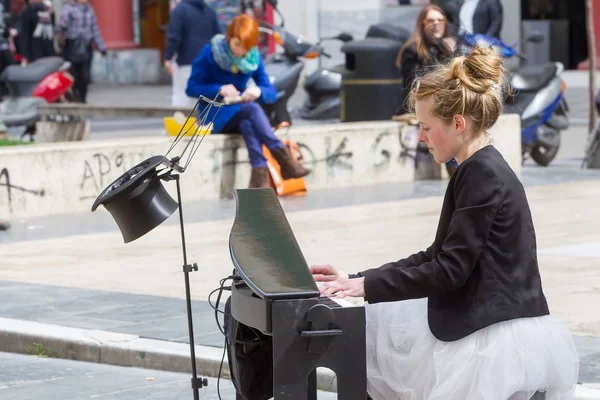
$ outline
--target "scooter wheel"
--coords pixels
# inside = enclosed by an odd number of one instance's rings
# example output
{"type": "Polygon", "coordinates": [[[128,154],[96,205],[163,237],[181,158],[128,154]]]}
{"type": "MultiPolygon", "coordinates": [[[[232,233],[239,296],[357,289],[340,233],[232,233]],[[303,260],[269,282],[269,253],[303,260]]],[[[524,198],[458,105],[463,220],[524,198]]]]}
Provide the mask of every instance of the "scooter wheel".
{"type": "Polygon", "coordinates": [[[546,167],[552,162],[558,153],[559,147],[548,148],[537,146],[532,149],[530,153],[531,157],[538,165],[546,167]]]}

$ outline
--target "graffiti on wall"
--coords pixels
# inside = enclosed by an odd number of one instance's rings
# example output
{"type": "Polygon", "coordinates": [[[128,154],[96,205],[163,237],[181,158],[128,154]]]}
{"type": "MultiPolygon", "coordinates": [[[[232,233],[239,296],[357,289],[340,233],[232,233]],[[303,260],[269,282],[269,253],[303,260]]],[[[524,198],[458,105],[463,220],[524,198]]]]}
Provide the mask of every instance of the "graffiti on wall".
{"type": "Polygon", "coordinates": [[[392,149],[392,141],[398,140],[400,146],[400,150],[396,158],[397,162],[404,166],[409,162],[414,163],[417,151],[418,135],[418,127],[409,127],[401,126],[397,132],[392,130],[386,130],[377,135],[371,147],[374,157],[373,164],[375,168],[381,168],[389,166],[392,160],[394,151],[392,149]]]}
{"type": "Polygon", "coordinates": [[[95,153],[88,159],[84,160],[83,169],[80,182],[80,200],[95,199],[104,188],[120,176],[120,175],[147,158],[145,154],[141,152],[122,152],[110,155],[103,153],[95,153]]]}
{"type": "Polygon", "coordinates": [[[352,170],[353,168],[352,162],[353,152],[348,150],[349,139],[348,137],[344,137],[336,142],[332,137],[327,136],[324,138],[325,144],[325,156],[321,158],[316,157],[314,152],[308,144],[301,142],[297,142],[302,158],[302,163],[309,168],[316,170],[316,167],[320,164],[325,164],[329,175],[334,174],[338,170],[352,170]]]}
{"type": "Polygon", "coordinates": [[[7,168],[3,168],[0,171],[0,196],[5,194],[9,210],[12,214],[13,196],[14,192],[18,192],[23,193],[29,195],[42,197],[45,196],[45,189],[30,189],[19,185],[15,185],[11,180],[9,171],[7,168]]]}

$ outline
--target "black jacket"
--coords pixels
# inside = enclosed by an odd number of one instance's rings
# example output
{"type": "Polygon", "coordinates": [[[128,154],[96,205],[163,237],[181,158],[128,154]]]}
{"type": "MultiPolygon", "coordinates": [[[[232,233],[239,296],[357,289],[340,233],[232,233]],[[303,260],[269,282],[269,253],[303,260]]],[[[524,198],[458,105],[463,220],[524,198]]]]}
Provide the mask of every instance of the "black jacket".
{"type": "Polygon", "coordinates": [[[454,341],[497,322],[524,317],[535,317],[549,314],[547,302],[543,293],[536,252],[536,240],[531,213],[522,184],[499,152],[491,145],[478,151],[460,165],[450,179],[444,200],[439,223],[434,243],[426,250],[399,261],[359,273],[365,277],[366,300],[370,303],[387,302],[428,297],[428,318],[430,330],[436,338],[445,341],[454,341]]]}
{"type": "MultiPolygon", "coordinates": [[[[500,0],[479,0],[473,18],[473,33],[480,34],[484,34],[499,38],[502,27],[503,19],[503,9],[500,0]]],[[[464,0],[459,0],[454,4],[448,4],[445,8],[446,13],[450,15],[450,19],[457,25],[459,25],[459,20],[460,10],[464,4],[464,0]]]]}
{"type": "Polygon", "coordinates": [[[192,63],[200,53],[203,47],[209,43],[213,36],[221,32],[220,26],[215,11],[201,0],[183,0],[172,12],[169,19],[167,38],[167,46],[165,52],[165,60],[171,60],[174,55],[178,55],[176,61],[179,65],[191,65],[192,63]]]}
{"type": "Polygon", "coordinates": [[[45,57],[55,56],[53,37],[55,21],[54,14],[49,12],[45,6],[38,3],[34,3],[24,8],[21,15],[21,29],[19,33],[20,45],[20,54],[30,62],[34,61],[40,58],[45,57]],[[45,37],[39,35],[36,37],[35,33],[40,25],[45,25],[53,34],[45,37]],[[40,17],[41,16],[46,19],[41,22],[40,17]]]}

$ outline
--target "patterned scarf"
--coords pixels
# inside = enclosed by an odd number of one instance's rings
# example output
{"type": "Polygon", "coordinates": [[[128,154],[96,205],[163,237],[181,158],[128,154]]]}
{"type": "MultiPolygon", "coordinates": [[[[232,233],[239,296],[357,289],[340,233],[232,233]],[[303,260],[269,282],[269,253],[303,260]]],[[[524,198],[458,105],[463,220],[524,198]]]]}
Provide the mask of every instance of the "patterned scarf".
{"type": "Polygon", "coordinates": [[[215,61],[222,69],[235,73],[250,74],[257,70],[259,63],[259,52],[257,47],[252,48],[243,58],[237,58],[232,54],[225,36],[222,33],[214,36],[211,42],[212,54],[215,61]]]}

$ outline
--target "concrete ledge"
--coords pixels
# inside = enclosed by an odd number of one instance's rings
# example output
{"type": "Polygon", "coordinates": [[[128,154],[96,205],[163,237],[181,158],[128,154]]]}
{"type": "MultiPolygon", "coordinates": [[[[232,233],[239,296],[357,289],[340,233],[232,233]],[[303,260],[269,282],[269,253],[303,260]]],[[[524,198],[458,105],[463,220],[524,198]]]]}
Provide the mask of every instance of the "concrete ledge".
{"type": "MultiPolygon", "coordinates": [[[[50,143],[0,148],[0,217],[19,218],[58,214],[89,212],[92,204],[100,192],[123,173],[148,157],[165,153],[173,141],[173,137],[154,136],[101,141],[50,143]]],[[[290,137],[299,144],[304,157],[304,163],[314,170],[305,180],[309,191],[337,187],[357,187],[380,183],[410,182],[415,179],[414,149],[418,139],[417,127],[390,121],[376,121],[325,125],[299,126],[281,133],[282,138],[290,137]]],[[[236,135],[211,135],[204,140],[195,157],[182,179],[182,190],[184,201],[197,201],[207,199],[232,198],[233,189],[247,187],[250,176],[248,154],[242,139],[236,135]]],[[[503,115],[492,132],[495,144],[518,174],[521,168],[520,121],[518,115],[503,115]]],[[[169,156],[178,155],[188,139],[180,143],[169,156]]],[[[166,184],[167,190],[175,197],[175,185],[166,184]]],[[[439,174],[430,178],[443,176],[439,174]]]]}
{"type": "MultiPolygon", "coordinates": [[[[55,357],[67,359],[130,367],[135,367],[174,372],[191,373],[189,345],[185,343],[173,342],[141,338],[134,335],[66,327],[12,319],[0,318],[0,352],[8,352],[29,354],[33,343],[41,345],[55,353],[55,357]]],[[[196,346],[196,354],[197,372],[199,376],[217,378],[223,352],[222,348],[203,346],[196,346]]],[[[317,385],[319,390],[337,392],[337,380],[333,371],[323,368],[317,368],[317,385]]],[[[600,400],[600,384],[584,384],[577,387],[575,399],[580,400],[600,400]]],[[[223,366],[224,370],[228,370],[227,356],[225,355],[223,366]]]]}
{"type": "MultiPolygon", "coordinates": [[[[190,350],[189,344],[142,338],[134,335],[59,326],[28,321],[0,318],[0,351],[27,354],[31,354],[33,344],[42,346],[58,358],[129,367],[135,367],[174,372],[191,373],[190,350]]],[[[197,370],[198,375],[217,378],[223,354],[223,348],[195,346],[197,370]]],[[[320,390],[336,391],[336,376],[330,369],[318,368],[318,386],[320,390]]],[[[223,362],[224,371],[228,371],[227,355],[223,362]]]]}

